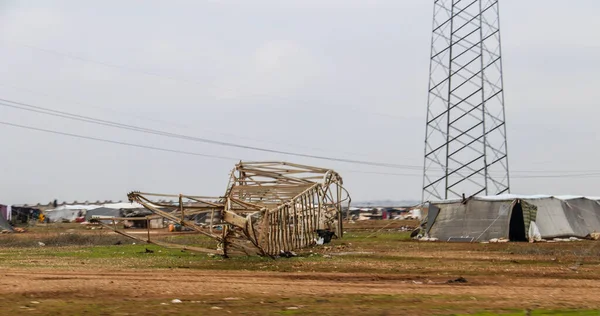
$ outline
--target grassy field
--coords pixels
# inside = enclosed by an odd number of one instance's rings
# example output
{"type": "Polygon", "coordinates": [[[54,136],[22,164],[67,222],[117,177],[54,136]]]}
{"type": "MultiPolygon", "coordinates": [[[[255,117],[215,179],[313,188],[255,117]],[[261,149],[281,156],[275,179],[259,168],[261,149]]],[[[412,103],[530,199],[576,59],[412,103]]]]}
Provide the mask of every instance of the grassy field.
{"type": "MultiPolygon", "coordinates": [[[[399,231],[400,224],[382,222],[379,226],[366,227],[349,225],[344,238],[336,240],[331,244],[310,249],[293,258],[234,257],[230,259],[142,244],[105,231],[88,231],[74,225],[36,227],[25,234],[0,235],[0,312],[7,315],[15,313],[35,315],[151,315],[162,314],[185,315],[235,314],[254,315],[292,315],[299,314],[344,315],[600,315],[600,247],[597,242],[473,244],[411,241],[408,232],[399,231]],[[453,282],[461,277],[467,282],[453,282]]],[[[193,234],[153,232],[152,239],[205,247],[215,247],[214,241],[193,234]]]]}

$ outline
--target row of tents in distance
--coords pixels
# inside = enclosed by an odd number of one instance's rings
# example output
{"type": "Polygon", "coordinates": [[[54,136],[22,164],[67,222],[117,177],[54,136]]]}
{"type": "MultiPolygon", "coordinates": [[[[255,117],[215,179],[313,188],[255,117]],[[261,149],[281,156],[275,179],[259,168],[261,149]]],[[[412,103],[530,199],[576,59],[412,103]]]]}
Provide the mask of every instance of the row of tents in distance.
{"type": "MultiPolygon", "coordinates": [[[[463,200],[452,200],[430,203],[421,207],[351,207],[343,212],[353,220],[382,219],[421,219],[420,236],[446,241],[483,242],[496,239],[503,239],[512,241],[543,240],[568,237],[585,238],[597,238],[600,234],[600,197],[533,195],[501,195],[497,196],[475,197],[463,200]]],[[[93,218],[145,216],[151,213],[136,203],[121,203],[62,205],[53,209],[41,210],[33,207],[0,205],[0,230],[11,230],[10,222],[17,223],[33,219],[43,213],[47,222],[61,222],[88,221],[93,218]]]]}
{"type": "MultiPolygon", "coordinates": [[[[54,223],[59,222],[88,222],[93,219],[120,217],[135,217],[151,215],[152,213],[139,204],[135,203],[120,202],[114,203],[113,202],[100,204],[64,204],[55,208],[27,206],[16,206],[0,205],[0,231],[12,231],[14,225],[25,224],[32,222],[54,223]]],[[[151,222],[152,226],[162,227],[162,220],[155,223],[151,222]]]]}

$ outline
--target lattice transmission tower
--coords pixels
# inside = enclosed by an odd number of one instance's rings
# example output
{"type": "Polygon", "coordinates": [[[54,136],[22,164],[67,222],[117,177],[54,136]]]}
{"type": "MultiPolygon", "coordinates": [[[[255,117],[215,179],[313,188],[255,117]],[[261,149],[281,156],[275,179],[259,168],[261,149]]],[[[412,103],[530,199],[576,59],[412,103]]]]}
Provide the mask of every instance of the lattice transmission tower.
{"type": "Polygon", "coordinates": [[[500,194],[509,192],[509,170],[507,152],[499,12],[498,0],[434,0],[433,34],[431,52],[429,90],[426,129],[423,192],[423,201],[457,198],[464,196],[500,194]]]}

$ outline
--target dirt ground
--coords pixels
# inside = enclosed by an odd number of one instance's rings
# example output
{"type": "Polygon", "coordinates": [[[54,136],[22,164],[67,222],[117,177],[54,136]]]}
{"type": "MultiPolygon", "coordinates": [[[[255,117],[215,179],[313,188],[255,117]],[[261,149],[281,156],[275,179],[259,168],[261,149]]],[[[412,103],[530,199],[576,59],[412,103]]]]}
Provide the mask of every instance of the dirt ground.
{"type": "Polygon", "coordinates": [[[600,301],[600,247],[593,241],[547,244],[485,244],[427,243],[406,240],[406,233],[386,231],[381,226],[372,232],[348,232],[347,237],[329,246],[314,250],[313,256],[274,260],[258,258],[218,259],[143,245],[88,247],[0,248],[0,309],[3,314],[52,315],[154,315],[158,314],[191,315],[217,314],[276,315],[302,314],[339,315],[443,315],[466,314],[492,315],[497,314],[525,315],[529,313],[561,315],[599,315],[600,301]],[[465,282],[448,282],[464,276],[465,282]],[[154,253],[143,253],[149,247],[154,253]]]}

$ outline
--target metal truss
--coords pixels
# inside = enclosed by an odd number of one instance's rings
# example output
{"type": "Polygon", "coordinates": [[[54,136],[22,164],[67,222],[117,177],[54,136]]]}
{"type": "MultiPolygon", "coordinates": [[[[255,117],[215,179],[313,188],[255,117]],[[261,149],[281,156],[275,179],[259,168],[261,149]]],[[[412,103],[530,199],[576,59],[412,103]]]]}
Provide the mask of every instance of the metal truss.
{"type": "MultiPolygon", "coordinates": [[[[220,243],[217,250],[194,247],[183,247],[188,250],[220,254],[226,256],[233,254],[257,255],[273,257],[282,253],[301,249],[315,245],[320,230],[333,233],[338,237],[343,237],[342,214],[343,205],[350,202],[350,196],[344,188],[341,176],[333,170],[283,162],[239,162],[231,172],[229,182],[224,196],[216,198],[182,195],[157,194],[134,192],[129,193],[128,197],[131,202],[137,202],[156,215],[210,237],[220,243]],[[191,218],[201,215],[210,216],[208,228],[195,223],[191,218]],[[177,203],[152,201],[157,198],[179,198],[177,203]],[[214,226],[220,227],[219,231],[212,230],[214,226]]],[[[180,246],[154,242],[161,245],[182,248],[180,246]]],[[[130,234],[118,232],[128,237],[138,239],[130,234]]]]}
{"type": "Polygon", "coordinates": [[[507,151],[499,12],[498,0],[434,0],[433,34],[431,50],[429,90],[426,129],[423,190],[423,201],[440,200],[485,194],[500,194],[509,192],[509,171],[507,151]]]}

